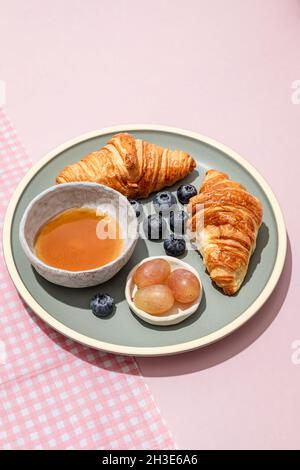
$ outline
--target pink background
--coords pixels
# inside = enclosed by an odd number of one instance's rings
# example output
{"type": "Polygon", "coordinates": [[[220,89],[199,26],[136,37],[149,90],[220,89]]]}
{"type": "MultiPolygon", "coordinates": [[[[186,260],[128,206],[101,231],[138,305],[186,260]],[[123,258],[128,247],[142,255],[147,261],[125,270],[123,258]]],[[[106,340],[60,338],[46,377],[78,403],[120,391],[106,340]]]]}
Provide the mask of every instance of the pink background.
{"type": "Polygon", "coordinates": [[[32,158],[36,160],[52,148],[81,133],[119,123],[159,123],[190,129],[210,136],[237,150],[261,171],[276,193],[284,211],[290,242],[287,260],[282,278],[275,292],[256,317],[240,330],[221,342],[205,349],[175,357],[138,360],[141,369],[180,448],[299,448],[300,404],[300,366],[292,362],[292,343],[300,338],[299,289],[300,285],[299,258],[299,194],[300,105],[291,104],[292,82],[300,78],[300,0],[294,0],[154,0],[150,1],[120,0],[65,0],[37,1],[0,0],[0,78],[6,82],[7,100],[6,108],[32,158]]]}

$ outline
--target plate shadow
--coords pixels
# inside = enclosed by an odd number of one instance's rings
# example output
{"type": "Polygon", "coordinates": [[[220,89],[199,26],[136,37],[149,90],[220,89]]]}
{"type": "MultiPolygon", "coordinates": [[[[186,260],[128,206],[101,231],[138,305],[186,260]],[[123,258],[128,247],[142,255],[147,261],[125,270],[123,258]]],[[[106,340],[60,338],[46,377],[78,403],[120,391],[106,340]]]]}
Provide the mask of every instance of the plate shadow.
{"type": "MultiPolygon", "coordinates": [[[[137,358],[140,370],[143,376],[148,377],[163,377],[183,375],[200,371],[213,367],[226,361],[235,356],[246,349],[258,339],[276,318],[281,308],[288,293],[292,271],[292,252],[290,242],[288,237],[287,253],[283,271],[276,287],[269,298],[257,314],[244,325],[227,337],[213,344],[193,351],[170,356],[154,357],[141,357],[137,358]]],[[[91,349],[86,346],[76,347],[77,343],[70,339],[55,331],[37,317],[30,309],[21,298],[22,301],[28,313],[32,319],[39,327],[47,335],[62,348],[84,361],[97,365],[94,359],[88,358],[96,356],[94,348],[91,355],[81,352],[91,349]]],[[[146,246],[143,240],[140,240],[141,244],[140,248],[135,255],[138,259],[132,257],[132,265],[147,256],[146,250],[146,246]]],[[[45,282],[50,294],[52,285],[39,276],[39,282],[45,282]]],[[[125,277],[131,266],[126,265],[121,274],[125,277]],[[128,266],[128,270],[125,269],[128,266]]],[[[71,303],[72,294],[78,289],[69,289],[71,293],[66,296],[71,303]]],[[[106,368],[111,371],[109,365],[106,367],[101,360],[101,368],[106,368]]],[[[99,286],[96,287],[90,289],[99,290],[99,286]]],[[[101,356],[103,352],[95,351],[101,356]]],[[[108,365],[111,362],[105,361],[108,365]]],[[[80,288],[78,291],[84,291],[80,288]]]]}
{"type": "Polygon", "coordinates": [[[276,318],[280,311],[288,292],[290,284],[292,272],[292,253],[290,241],[288,237],[286,259],[283,271],[276,287],[270,297],[257,313],[245,324],[228,336],[215,343],[193,351],[171,356],[144,358],[139,358],[139,364],[142,375],[146,377],[162,377],[183,375],[208,369],[224,362],[235,356],[246,349],[258,339],[276,318]]]}

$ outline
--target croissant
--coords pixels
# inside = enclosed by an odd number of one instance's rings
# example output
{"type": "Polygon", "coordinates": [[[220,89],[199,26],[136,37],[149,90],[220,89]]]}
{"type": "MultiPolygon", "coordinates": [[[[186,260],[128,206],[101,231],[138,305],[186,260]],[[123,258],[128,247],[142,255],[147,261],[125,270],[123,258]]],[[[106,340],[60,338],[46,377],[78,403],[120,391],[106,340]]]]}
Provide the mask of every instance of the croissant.
{"type": "Polygon", "coordinates": [[[82,181],[96,182],[110,187],[130,198],[144,198],[153,192],[172,185],[186,176],[195,168],[196,164],[192,157],[188,154],[179,150],[170,150],[134,137],[127,133],[121,133],[113,136],[109,142],[102,148],[85,156],[80,162],[70,165],[60,172],[56,179],[57,184],[64,183],[82,181]]]}
{"type": "Polygon", "coordinates": [[[262,206],[259,200],[248,192],[242,185],[229,179],[226,174],[215,170],[208,170],[198,195],[191,198],[188,209],[190,214],[189,229],[203,258],[204,263],[213,281],[228,295],[233,295],[238,291],[246,275],[250,258],[255,249],[258,230],[262,221],[262,206]]]}

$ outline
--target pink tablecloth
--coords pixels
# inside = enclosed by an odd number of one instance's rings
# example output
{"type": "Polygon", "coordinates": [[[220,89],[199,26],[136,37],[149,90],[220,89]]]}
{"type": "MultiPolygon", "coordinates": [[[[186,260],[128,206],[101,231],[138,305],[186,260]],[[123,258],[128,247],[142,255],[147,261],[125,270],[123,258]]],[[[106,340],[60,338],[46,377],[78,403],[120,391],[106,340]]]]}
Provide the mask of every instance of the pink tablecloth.
{"type": "MultiPolygon", "coordinates": [[[[15,290],[4,265],[3,255],[1,249],[0,282],[0,449],[134,449],[138,448],[153,449],[174,449],[174,443],[155,403],[139,372],[134,358],[117,356],[96,351],[75,343],[56,332],[42,322],[25,306],[15,290]]],[[[29,159],[5,113],[0,109],[0,223],[2,228],[4,215],[7,203],[17,183],[31,164],[29,159]]]]}

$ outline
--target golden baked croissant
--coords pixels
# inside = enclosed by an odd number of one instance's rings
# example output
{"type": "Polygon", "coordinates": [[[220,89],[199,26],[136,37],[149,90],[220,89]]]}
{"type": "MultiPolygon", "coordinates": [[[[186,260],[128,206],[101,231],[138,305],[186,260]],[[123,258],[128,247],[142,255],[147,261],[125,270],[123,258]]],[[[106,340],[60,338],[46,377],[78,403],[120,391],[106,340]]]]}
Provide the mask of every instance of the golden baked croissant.
{"type": "Polygon", "coordinates": [[[198,195],[191,198],[189,205],[190,218],[189,225],[190,231],[203,258],[204,263],[213,281],[228,295],[232,295],[238,291],[246,275],[250,258],[255,248],[257,233],[262,221],[262,206],[259,200],[248,192],[242,185],[229,179],[226,174],[215,170],[208,170],[198,195]]]}
{"type": "Polygon", "coordinates": [[[96,182],[110,187],[130,198],[146,198],[150,193],[172,185],[186,176],[195,168],[196,164],[192,157],[187,153],[177,150],[172,151],[140,139],[136,139],[128,133],[121,133],[113,136],[109,142],[99,150],[91,153],[78,162],[67,167],[56,177],[56,183],[64,183],[82,181],[96,182]]]}

